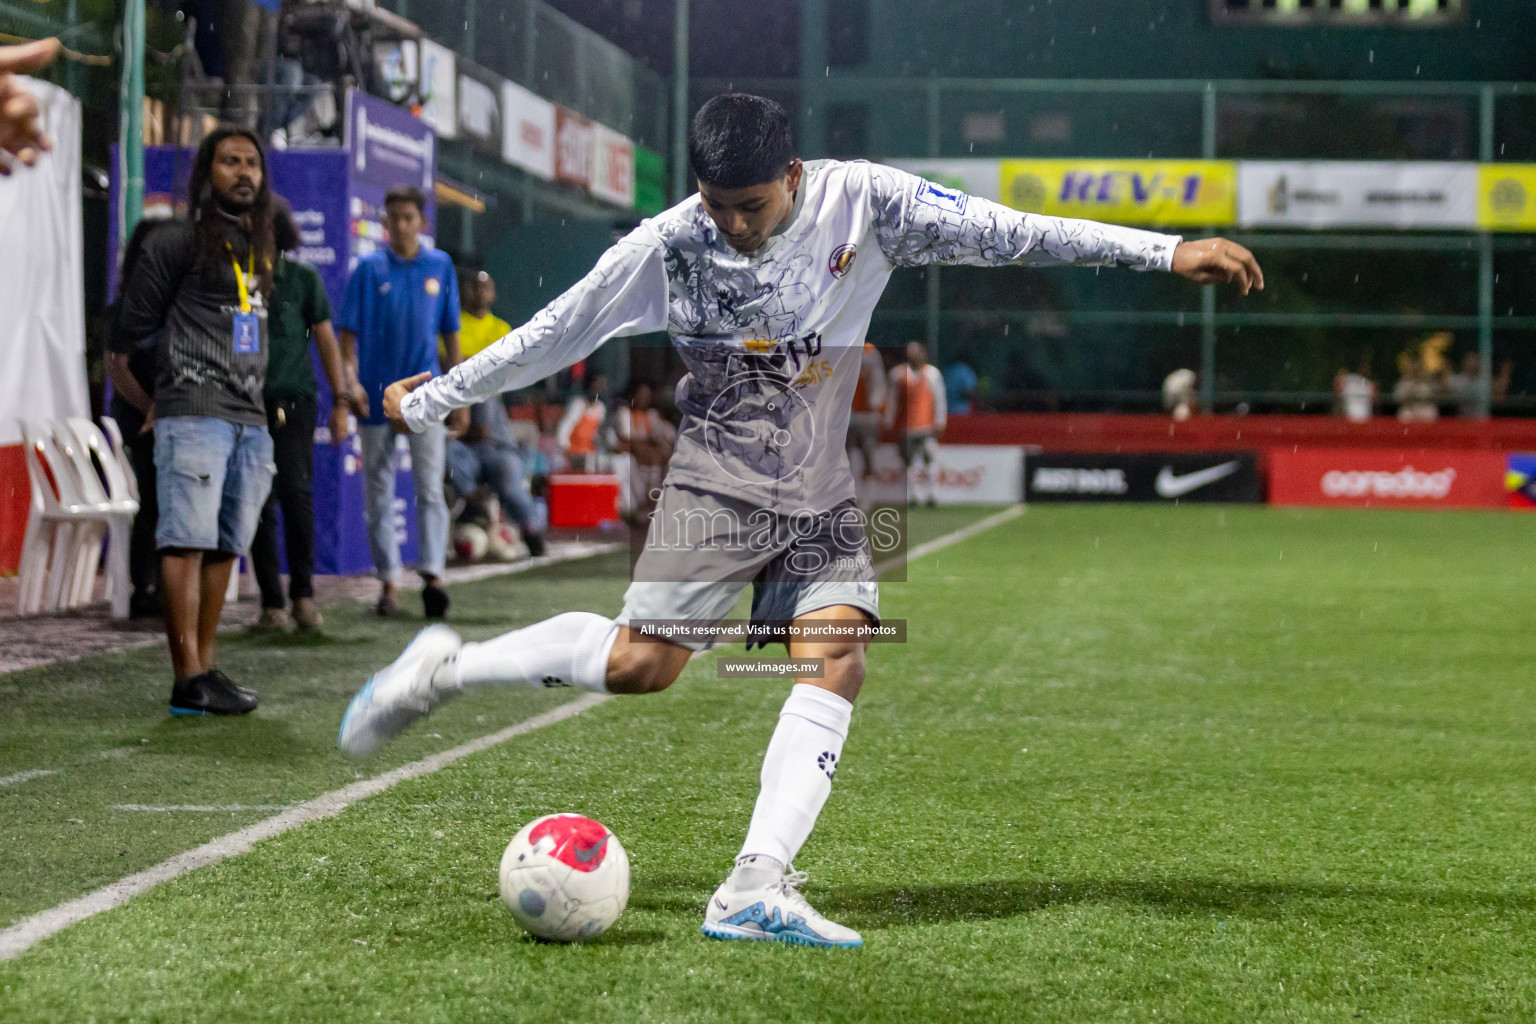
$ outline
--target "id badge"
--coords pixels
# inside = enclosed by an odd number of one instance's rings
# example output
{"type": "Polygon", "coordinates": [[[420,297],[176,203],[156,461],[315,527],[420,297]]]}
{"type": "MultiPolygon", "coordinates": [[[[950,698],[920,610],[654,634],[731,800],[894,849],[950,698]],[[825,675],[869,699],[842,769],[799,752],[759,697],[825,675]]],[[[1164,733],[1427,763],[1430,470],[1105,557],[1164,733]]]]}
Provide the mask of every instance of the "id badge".
{"type": "Polygon", "coordinates": [[[233,317],[233,328],[234,350],[236,354],[247,355],[260,353],[259,316],[255,313],[237,313],[233,317]]]}

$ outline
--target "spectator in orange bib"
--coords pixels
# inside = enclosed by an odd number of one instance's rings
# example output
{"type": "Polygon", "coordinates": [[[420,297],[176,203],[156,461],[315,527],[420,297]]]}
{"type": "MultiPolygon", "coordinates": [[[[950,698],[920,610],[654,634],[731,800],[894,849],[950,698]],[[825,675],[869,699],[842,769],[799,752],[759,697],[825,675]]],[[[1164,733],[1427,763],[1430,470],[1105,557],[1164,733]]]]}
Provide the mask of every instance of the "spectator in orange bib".
{"type": "Polygon", "coordinates": [[[887,429],[894,427],[899,430],[902,456],[907,474],[909,501],[935,505],[933,477],[938,455],[938,439],[945,429],[947,416],[945,389],[941,375],[937,368],[927,362],[927,352],[924,344],[912,342],[907,345],[905,361],[892,368],[889,375],[890,391],[885,405],[887,429]],[[919,460],[923,463],[922,471],[914,474],[914,467],[919,460]]]}
{"type": "Polygon", "coordinates": [[[614,452],[629,455],[631,464],[624,483],[628,492],[627,506],[632,521],[644,523],[655,506],[676,440],[676,428],[654,408],[654,390],[650,384],[642,381],[631,384],[628,402],[617,409],[615,417],[615,435],[614,452]]]}
{"type": "Polygon", "coordinates": [[[607,378],[599,374],[592,378],[585,389],[570,400],[557,430],[557,436],[571,472],[594,472],[597,468],[598,446],[607,411],[604,397],[607,387],[607,378]]]}
{"type": "Polygon", "coordinates": [[[850,453],[858,451],[862,459],[861,478],[866,481],[873,476],[875,455],[878,447],[881,424],[881,411],[886,405],[886,373],[883,361],[875,346],[866,342],[863,347],[858,381],[853,400],[852,410],[846,444],[850,453]]]}

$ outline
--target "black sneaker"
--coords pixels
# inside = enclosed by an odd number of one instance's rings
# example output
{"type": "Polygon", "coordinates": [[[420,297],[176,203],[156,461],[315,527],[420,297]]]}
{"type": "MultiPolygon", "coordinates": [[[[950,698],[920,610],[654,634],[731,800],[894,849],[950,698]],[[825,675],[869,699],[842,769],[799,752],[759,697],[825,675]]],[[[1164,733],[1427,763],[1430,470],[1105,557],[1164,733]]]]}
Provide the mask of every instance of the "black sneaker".
{"type": "Polygon", "coordinates": [[[171,715],[216,715],[225,716],[246,714],[255,709],[258,703],[256,698],[239,692],[218,677],[214,670],[186,678],[174,684],[169,708],[171,715]]]}
{"type": "Polygon", "coordinates": [[[435,583],[427,583],[422,590],[425,615],[427,619],[441,619],[445,618],[450,605],[449,596],[445,589],[435,583]]]}
{"type": "Polygon", "coordinates": [[[545,540],[542,534],[524,531],[522,537],[531,557],[542,557],[546,552],[547,548],[545,540]]]}
{"type": "Polygon", "coordinates": [[[256,700],[260,694],[254,689],[238,685],[219,669],[215,667],[204,674],[214,678],[221,684],[245,697],[256,700]]]}

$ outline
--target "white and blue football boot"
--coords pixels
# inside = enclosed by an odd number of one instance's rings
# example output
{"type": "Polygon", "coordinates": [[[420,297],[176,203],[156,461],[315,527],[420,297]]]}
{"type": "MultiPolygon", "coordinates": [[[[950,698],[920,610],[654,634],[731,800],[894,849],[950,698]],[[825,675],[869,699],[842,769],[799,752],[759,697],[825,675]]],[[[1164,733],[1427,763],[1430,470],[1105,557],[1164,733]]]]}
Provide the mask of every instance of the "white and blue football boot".
{"type": "Polygon", "coordinates": [[[721,885],[708,904],[702,931],[708,937],[725,940],[770,941],[826,948],[862,947],[862,938],[857,932],[829,920],[812,908],[797,888],[808,880],[806,872],[790,871],[763,888],[732,891],[728,882],[721,885]]]}
{"type": "Polygon", "coordinates": [[[424,628],[392,664],[370,677],[348,706],[339,730],[338,747],[353,758],[365,756],[427,714],[439,703],[458,692],[445,668],[451,666],[463,645],[459,635],[448,626],[439,624],[424,628]],[[440,672],[448,685],[438,685],[440,672]]]}

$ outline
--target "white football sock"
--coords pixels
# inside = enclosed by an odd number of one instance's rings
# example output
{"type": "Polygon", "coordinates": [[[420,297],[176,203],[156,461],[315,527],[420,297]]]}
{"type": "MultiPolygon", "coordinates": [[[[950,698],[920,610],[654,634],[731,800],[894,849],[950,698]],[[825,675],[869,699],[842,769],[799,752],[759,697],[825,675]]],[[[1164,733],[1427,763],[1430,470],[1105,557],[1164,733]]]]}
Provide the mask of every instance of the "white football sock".
{"type": "Polygon", "coordinates": [[[831,791],[832,780],[849,728],[853,704],[836,694],[808,683],[795,684],[784,706],[763,762],[760,792],[738,862],[747,857],[770,857],[784,867],[790,864],[809,835],[831,791]]]}
{"type": "Polygon", "coordinates": [[[607,692],[606,679],[609,656],[620,627],[613,620],[588,612],[569,612],[484,642],[464,644],[458,655],[454,680],[459,689],[484,685],[523,685],[535,687],[575,686],[597,692],[607,692]]]}

